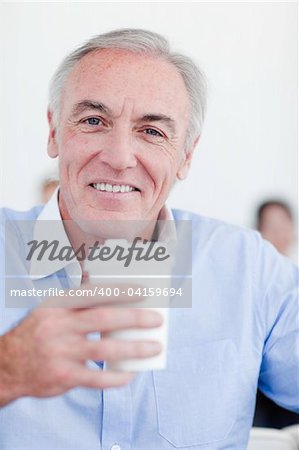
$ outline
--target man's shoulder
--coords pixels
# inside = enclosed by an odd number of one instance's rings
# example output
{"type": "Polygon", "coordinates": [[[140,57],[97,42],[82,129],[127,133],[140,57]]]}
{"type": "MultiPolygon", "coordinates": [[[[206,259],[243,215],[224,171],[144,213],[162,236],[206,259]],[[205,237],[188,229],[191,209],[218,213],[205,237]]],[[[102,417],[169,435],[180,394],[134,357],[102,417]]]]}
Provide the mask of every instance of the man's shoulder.
{"type": "Polygon", "coordinates": [[[223,261],[235,261],[237,265],[241,259],[248,261],[255,260],[263,247],[270,247],[270,253],[277,253],[271,244],[264,241],[258,231],[242,226],[231,224],[221,220],[204,216],[191,212],[173,209],[172,211],[175,222],[186,220],[192,221],[192,248],[197,255],[203,255],[208,258],[219,259],[223,261]]]}
{"type": "Polygon", "coordinates": [[[13,225],[13,228],[18,228],[18,222],[25,221],[31,222],[36,220],[40,213],[43,208],[43,205],[39,205],[25,211],[20,211],[5,207],[0,208],[0,233],[1,241],[4,240],[6,224],[9,223],[13,225]]]}
{"type": "Polygon", "coordinates": [[[260,233],[255,230],[242,226],[229,223],[222,220],[213,218],[196,213],[188,211],[176,209],[172,209],[172,213],[175,221],[182,221],[187,220],[192,222],[192,228],[193,232],[203,235],[207,233],[207,234],[220,235],[226,235],[228,239],[230,236],[235,237],[239,236],[241,238],[260,238],[260,233]]]}
{"type": "Polygon", "coordinates": [[[225,274],[225,277],[229,273],[238,275],[252,273],[254,276],[256,286],[267,286],[276,272],[276,278],[281,277],[288,281],[293,287],[298,281],[298,267],[288,258],[280,254],[271,243],[263,239],[261,235],[258,231],[244,227],[230,224],[220,220],[207,217],[185,211],[173,210],[173,216],[176,221],[183,220],[192,220],[192,242],[193,264],[199,263],[201,271],[203,265],[208,268],[213,268],[214,272],[225,274]]]}
{"type": "Polygon", "coordinates": [[[10,208],[4,207],[0,208],[0,218],[1,222],[18,220],[36,220],[38,216],[43,208],[43,205],[37,205],[28,210],[23,211],[15,210],[10,208]]]}

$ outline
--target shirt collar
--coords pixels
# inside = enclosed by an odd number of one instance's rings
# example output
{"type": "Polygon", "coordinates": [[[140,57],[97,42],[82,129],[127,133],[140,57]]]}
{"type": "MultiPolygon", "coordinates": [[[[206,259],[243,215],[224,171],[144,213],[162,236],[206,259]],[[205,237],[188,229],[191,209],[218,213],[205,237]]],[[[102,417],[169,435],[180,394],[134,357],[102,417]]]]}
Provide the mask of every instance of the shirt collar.
{"type": "MultiPolygon", "coordinates": [[[[50,235],[51,237],[51,241],[57,240],[59,243],[59,248],[72,246],[66,233],[60,213],[58,199],[59,188],[57,187],[55,191],[38,216],[34,226],[33,235],[33,240],[36,240],[38,243],[46,239],[50,235]],[[47,227],[51,227],[50,233],[47,231],[47,227]]],[[[50,262],[47,260],[42,260],[38,261],[36,257],[32,256],[29,275],[30,273],[31,278],[36,279],[44,278],[57,272],[62,269],[66,268],[69,275],[80,276],[83,274],[79,263],[76,259],[71,261],[61,260],[58,259],[50,262]]]]}
{"type": "MultiPolygon", "coordinates": [[[[48,225],[51,228],[51,241],[56,240],[59,242],[59,247],[72,247],[64,227],[59,208],[58,198],[59,190],[58,186],[55,191],[38,216],[35,223],[33,233],[33,240],[36,240],[38,243],[46,239],[45,233],[48,225]],[[54,223],[45,224],[45,221],[54,223]]],[[[61,260],[58,259],[50,262],[47,260],[38,261],[34,254],[30,262],[30,269],[29,274],[31,278],[36,279],[44,278],[57,272],[62,269],[66,269],[68,274],[77,278],[82,276],[82,269],[77,259],[71,261],[61,260]]],[[[175,221],[171,210],[166,204],[160,211],[158,219],[158,238],[163,242],[171,242],[176,241],[175,221]]]]}

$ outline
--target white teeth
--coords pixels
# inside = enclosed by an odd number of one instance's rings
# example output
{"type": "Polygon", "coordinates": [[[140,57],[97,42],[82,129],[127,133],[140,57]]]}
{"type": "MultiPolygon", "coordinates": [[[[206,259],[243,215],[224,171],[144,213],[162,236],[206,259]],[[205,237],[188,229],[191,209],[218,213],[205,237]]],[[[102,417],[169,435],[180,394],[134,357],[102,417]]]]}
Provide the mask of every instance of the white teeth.
{"type": "Polygon", "coordinates": [[[124,193],[131,192],[135,190],[136,189],[131,186],[127,185],[114,185],[107,183],[94,183],[93,186],[96,190],[100,191],[113,192],[119,192],[124,193]]]}

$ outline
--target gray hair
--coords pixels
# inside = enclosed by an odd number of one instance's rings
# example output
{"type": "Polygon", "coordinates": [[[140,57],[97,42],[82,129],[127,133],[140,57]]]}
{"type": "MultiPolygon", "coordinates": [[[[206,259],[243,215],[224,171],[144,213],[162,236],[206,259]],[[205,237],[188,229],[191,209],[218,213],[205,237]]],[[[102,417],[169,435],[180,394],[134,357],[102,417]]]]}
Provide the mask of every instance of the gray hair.
{"type": "Polygon", "coordinates": [[[120,29],[93,37],[80,47],[67,56],[62,62],[55,73],[50,84],[50,93],[49,108],[53,115],[53,122],[58,127],[59,119],[61,96],[66,81],[71,71],[77,62],[89,53],[96,50],[112,48],[113,49],[122,49],[140,54],[148,54],[162,58],[172,64],[182,76],[190,99],[191,110],[189,127],[186,139],[186,149],[201,132],[206,106],[206,80],[203,73],[189,57],[181,54],[171,52],[168,41],[162,36],[156,33],[140,29],[120,29]]]}

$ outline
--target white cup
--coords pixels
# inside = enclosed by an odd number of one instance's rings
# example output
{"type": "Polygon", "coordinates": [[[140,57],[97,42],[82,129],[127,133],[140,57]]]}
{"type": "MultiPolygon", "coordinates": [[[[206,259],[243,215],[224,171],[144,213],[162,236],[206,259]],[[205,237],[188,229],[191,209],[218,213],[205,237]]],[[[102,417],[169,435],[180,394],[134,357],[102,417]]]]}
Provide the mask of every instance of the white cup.
{"type": "MultiPolygon", "coordinates": [[[[107,362],[106,368],[109,370],[130,371],[136,372],[148,370],[158,370],[166,368],[167,356],[168,333],[169,313],[169,296],[160,295],[159,298],[154,296],[146,296],[139,302],[126,303],[125,307],[150,309],[156,311],[161,314],[163,318],[163,322],[161,326],[153,328],[141,329],[128,329],[115,331],[106,333],[102,338],[118,339],[130,341],[152,340],[161,343],[162,349],[158,355],[152,357],[131,359],[126,359],[113,362],[107,362]]],[[[138,287],[147,291],[150,287],[154,293],[156,289],[163,291],[163,289],[169,289],[170,285],[170,275],[169,265],[168,261],[163,262],[163,264],[151,261],[151,273],[156,272],[165,276],[161,278],[147,276],[139,278],[133,279],[136,274],[140,277],[140,273],[144,274],[145,263],[133,262],[122,272],[122,267],[120,263],[117,263],[117,274],[123,273],[126,276],[133,278],[132,287],[134,288],[138,287]],[[152,266],[156,264],[157,270],[152,266]]],[[[84,269],[89,275],[89,283],[109,283],[109,277],[104,280],[100,277],[110,274],[114,275],[113,280],[113,286],[126,283],[129,287],[130,283],[130,278],[119,278],[115,275],[116,265],[115,261],[111,262],[109,268],[109,262],[93,261],[85,260],[84,269]]],[[[121,240],[109,240],[104,244],[113,247],[113,245],[130,245],[127,241],[121,240]]]]}
{"type": "Polygon", "coordinates": [[[158,355],[151,357],[119,360],[114,362],[108,362],[106,366],[108,370],[115,370],[136,372],[150,370],[160,370],[166,368],[167,358],[168,328],[169,312],[169,308],[146,308],[159,312],[163,318],[163,323],[159,328],[143,329],[129,329],[112,332],[107,334],[106,336],[113,339],[120,339],[130,341],[152,340],[157,341],[161,344],[162,350],[158,355]]]}

